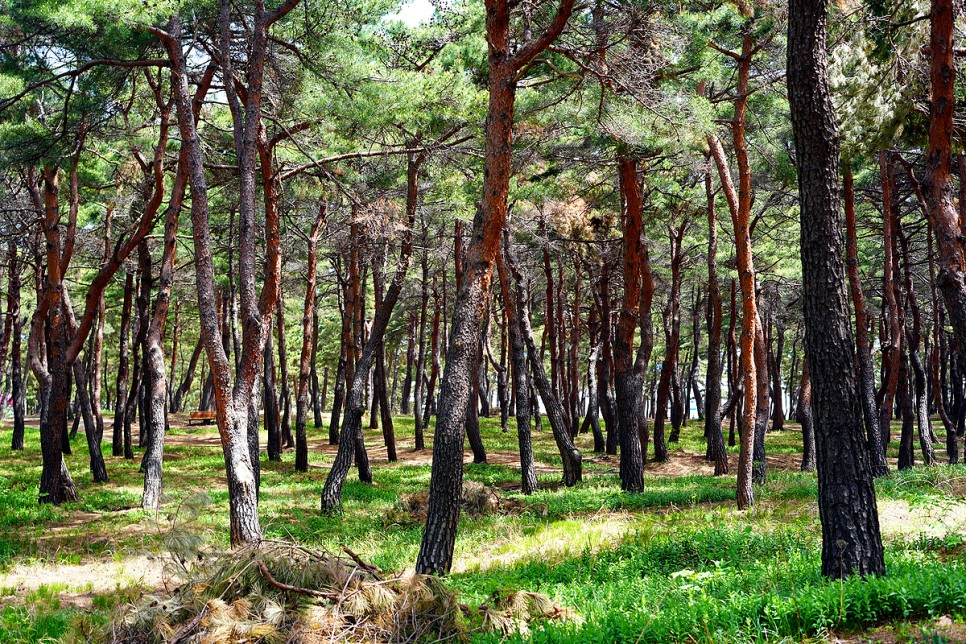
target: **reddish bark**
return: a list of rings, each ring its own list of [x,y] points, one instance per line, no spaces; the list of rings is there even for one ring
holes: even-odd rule
[[[435,433],[433,461],[427,519],[416,568],[419,573],[440,573],[448,571],[452,563],[462,488],[463,427],[468,403],[468,378],[473,377],[474,355],[478,347],[479,334],[486,311],[493,265],[500,247],[500,239],[507,215],[511,170],[515,93],[519,72],[549,46],[563,30],[573,10],[575,0],[561,0],[557,13],[543,34],[511,51],[511,3],[506,0],[486,0],[486,29],[487,33],[489,104],[485,130],[484,164],[486,177],[480,211],[474,221],[470,244],[467,250],[462,284],[458,291],[442,383]]]

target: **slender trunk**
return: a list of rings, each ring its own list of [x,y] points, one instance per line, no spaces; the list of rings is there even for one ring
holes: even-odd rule
[[[124,456],[128,458],[125,448],[124,431],[126,416],[126,404],[128,396],[129,364],[129,343],[134,284],[134,275],[128,271],[126,275],[119,333],[120,339],[119,360],[116,384],[115,415],[113,424],[112,451],[113,456]]]
[[[530,386],[526,355],[526,349],[518,316],[518,311],[510,291],[509,276],[505,248],[498,261],[498,268],[501,293],[506,321],[505,328],[509,336],[510,346],[510,355],[513,367],[512,374],[513,385],[516,395],[515,412],[521,471],[521,489],[524,495],[532,494],[538,488],[531,437],[530,414],[531,409]]]
[[[146,362],[151,372],[148,388],[148,418],[151,439],[148,445],[142,465],[145,475],[142,508],[150,510],[159,510],[161,506],[163,449],[166,428],[168,393],[164,360],[163,326],[169,310],[175,270],[177,234],[183,199],[188,181],[187,152],[181,154],[164,227],[164,242],[159,279],[159,285],[145,342]],[[177,345],[177,324],[176,320],[174,349]]]
[[[21,368],[21,341],[23,321],[20,313],[21,297],[21,272],[22,268],[18,256],[18,249],[15,241],[11,238],[8,242],[9,269],[8,300],[8,313],[12,320],[11,357],[12,403],[13,407],[14,423],[11,445],[11,450],[24,450],[25,423],[24,418],[25,388]]]
[[[263,363],[263,379],[262,383],[263,397],[263,422],[267,437],[267,453],[269,461],[280,462],[283,441],[279,415],[279,400],[276,385],[276,380],[273,337],[269,334],[264,350]]]
[[[418,171],[425,157],[424,153],[418,156],[410,154],[407,173],[409,190],[407,201],[407,222],[402,238],[396,270],[384,297],[375,311],[369,336],[354,369],[351,386],[348,393],[345,418],[339,448],[322,492],[321,505],[323,511],[332,511],[340,508],[342,488],[354,455],[360,470],[360,477],[364,482],[372,483],[371,473],[368,469],[368,459],[365,451],[361,420],[365,410],[363,391],[378,348],[384,343],[386,330],[403,287],[413,248],[413,234],[417,213]]]
[[[181,383],[175,392],[171,402],[170,408],[173,413],[178,413],[183,411],[186,397],[190,391],[197,365],[203,349],[203,343],[200,337],[193,351],[183,378]]]
[[[800,470],[806,472],[813,472],[816,467],[814,420],[812,409],[812,394],[811,381],[808,368],[808,360],[804,364],[796,413],[796,421],[801,424],[803,440],[803,456]]]
[[[425,449],[424,436],[425,423],[423,417],[423,399],[424,383],[423,376],[425,368],[426,352],[426,331],[428,304],[428,260],[424,252],[421,261],[421,298],[418,335],[419,341],[415,373],[414,403],[415,451],[421,451]],[[424,242],[426,237],[424,230]]]
[[[413,369],[416,358],[416,352],[415,352],[417,332],[418,319],[415,313],[410,313],[409,320],[409,331],[407,344],[406,361],[406,370],[402,389],[400,410],[403,415],[409,415],[412,392],[413,376]]]
[[[317,301],[312,311],[312,342],[311,365],[311,379],[313,395],[312,402],[314,425],[317,429],[323,427],[322,410],[327,401],[328,385],[328,366],[325,367],[324,382],[321,393],[319,389],[317,352],[318,354],[318,341],[319,337],[318,332],[319,325],[318,312],[318,305]],[[330,434],[330,442],[333,436]]]
[[[717,217],[711,168],[709,163],[704,176],[707,200],[707,211],[709,231],[707,258],[708,266],[708,296],[707,321],[709,342],[708,347],[708,360],[704,403],[705,436],[708,442],[708,457],[715,462],[715,476],[727,474],[729,467],[722,430],[721,399],[721,350],[722,310],[717,261]]]
[[[851,168],[847,162],[844,168],[844,189],[843,193],[845,209],[847,266],[853,306],[855,311],[856,335],[856,353],[859,384],[871,466],[874,477],[887,476],[889,472],[879,424],[879,415],[875,399],[875,383],[871,350],[868,338],[870,325],[859,273],[853,179]]]
[[[582,479],[582,456],[575,446],[559,400],[552,390],[552,384],[547,376],[542,363],[535,358],[538,354],[531,326],[527,303],[528,299],[526,283],[515,262],[509,236],[507,233],[504,237],[504,257],[516,284],[516,312],[521,334],[529,354],[531,371],[545,407],[547,415],[562,462],[563,474],[563,482],[565,486],[573,486]]]
[[[302,320],[302,342],[299,365],[299,374],[296,407],[296,455],[295,470],[305,473],[308,469],[307,423],[309,400],[310,377],[314,364],[314,353],[313,340],[314,336],[313,321],[315,308],[317,273],[317,249],[319,237],[327,216],[327,204],[324,199],[320,201],[318,214],[313,222],[308,239],[306,278],[306,290],[304,300]]]
[[[280,388],[279,405],[281,414],[280,427],[282,439],[286,448],[291,448],[295,446],[295,440],[291,425],[291,397],[289,383],[288,360],[286,342],[284,301],[283,293],[280,288],[279,300],[276,310],[276,319],[278,343],[278,353]]]

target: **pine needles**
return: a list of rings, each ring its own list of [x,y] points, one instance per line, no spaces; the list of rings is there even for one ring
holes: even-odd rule
[[[211,549],[189,529],[190,521],[174,519],[164,541],[169,552],[166,569],[174,583],[172,592],[146,596],[126,606],[95,639],[113,644],[266,642],[444,642],[465,640],[473,632],[526,633],[534,620],[573,618],[570,612],[554,605],[546,596],[528,592],[497,593],[475,610],[459,602],[456,594],[440,578],[407,572],[400,575],[387,575],[345,547],[339,554],[316,550],[286,541],[267,541],[225,553]],[[198,499],[181,508],[179,514],[195,515],[204,500]]]

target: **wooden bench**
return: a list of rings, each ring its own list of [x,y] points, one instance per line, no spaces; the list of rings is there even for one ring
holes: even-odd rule
[[[216,411],[192,411],[189,415],[188,425],[190,426],[195,422],[204,425],[210,424],[216,421]]]

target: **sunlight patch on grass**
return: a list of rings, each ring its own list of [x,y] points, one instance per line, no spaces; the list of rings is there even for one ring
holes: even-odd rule
[[[551,563],[569,557],[613,547],[629,531],[636,520],[632,515],[625,512],[601,514],[588,518],[583,517],[549,522],[531,532],[513,535],[507,534],[505,540],[498,541],[480,551],[461,557],[454,562],[453,573],[471,573],[509,566],[523,562],[540,561]]]

